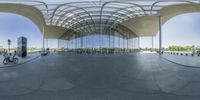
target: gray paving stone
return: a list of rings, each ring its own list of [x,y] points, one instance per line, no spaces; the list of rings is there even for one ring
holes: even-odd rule
[[[162,57],[156,54],[141,54],[111,55],[97,55],[93,56],[89,55],[79,55],[64,53],[55,53],[44,57],[39,58],[30,62],[15,67],[1,68],[0,71],[0,100],[199,100],[200,96],[199,81],[200,70],[195,68],[186,68],[163,59]]]

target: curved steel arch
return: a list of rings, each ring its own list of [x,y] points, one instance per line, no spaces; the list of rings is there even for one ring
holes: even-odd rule
[[[68,19],[72,19],[72,17],[73,17],[73,20],[71,20],[71,21],[76,20],[74,21],[78,20],[79,20],[79,19],[75,19],[75,17],[73,16],[72,16],[68,18],[64,20],[61,21],[63,21],[61,26],[67,21],[69,21]],[[61,16],[61,17],[60,16],[58,20],[61,18],[63,18],[65,15],[71,12],[78,10],[79,9],[72,9],[74,10],[70,10],[66,12],[62,15]],[[74,15],[78,15],[80,19],[83,19],[85,19],[81,16],[79,16],[81,15],[77,13]],[[92,17],[90,16],[89,14],[90,18]],[[93,20],[93,19],[92,18],[92,20]]]
[[[47,13],[49,13],[48,8],[48,6],[45,2],[41,1],[34,1],[30,0],[32,1],[22,0],[18,1],[14,0],[10,0],[8,1],[19,2],[32,2],[39,3],[45,6],[45,7],[47,11]],[[0,2],[4,1],[4,2],[8,0],[0,0]]]
[[[85,12],[82,12],[82,13],[76,13],[82,15],[82,14],[85,14]],[[69,20],[71,22],[68,24],[75,23],[73,21]],[[69,21],[66,18],[65,21],[63,21],[63,24],[64,22]],[[74,9],[70,10],[70,11],[74,11]],[[121,16],[118,17],[118,18],[121,18]],[[74,18],[76,17],[70,16]],[[110,7],[110,8],[113,8],[113,7]],[[69,11],[65,13],[68,13]],[[94,17],[94,15],[91,16]],[[83,17],[80,17],[80,18],[83,18]],[[118,19],[115,17],[115,19]],[[117,8],[116,6],[115,8]],[[90,11],[88,11],[90,13]],[[68,19],[70,19],[70,17]],[[74,20],[76,22],[76,20]],[[65,15],[65,14],[62,14]],[[122,15],[122,14],[119,14]],[[85,18],[85,15],[84,18]],[[94,24],[95,25],[95,23]],[[88,7],[87,7],[88,8]],[[89,8],[90,8],[90,7]],[[76,10],[76,9],[75,9]],[[99,11],[98,11],[99,12]],[[90,16],[89,16],[90,17]],[[114,17],[114,16],[113,16]],[[59,19],[58,19],[59,20]],[[62,26],[62,25],[61,26]]]
[[[60,15],[62,16],[58,18],[60,18],[66,15],[66,14],[72,12],[70,11],[67,12],[62,15]],[[78,15],[80,19],[85,19],[83,17],[78,14],[74,14],[77,15]],[[66,19],[61,21],[64,21],[61,23],[61,27],[64,23],[65,21],[66,23]],[[56,26],[60,21],[59,20],[61,19],[58,19],[56,23]],[[72,15],[70,18],[73,17]],[[88,28],[87,30],[89,31]],[[74,18],[73,20],[75,20]],[[87,22],[86,24],[88,24]],[[78,19],[77,18],[77,20],[78,20]]]
[[[121,8],[117,10],[114,10],[116,11],[110,14],[113,15],[117,13],[122,10],[125,10],[136,6],[131,6],[129,7]],[[110,16],[108,20],[111,18]],[[128,10],[128,12],[129,12],[129,11]],[[131,12],[132,12],[132,11],[131,10]]]
[[[80,9],[86,12],[86,14],[87,12],[90,17],[92,21],[93,20],[91,14],[90,16],[90,12],[89,14],[85,9],[75,6],[69,5],[69,3],[65,3],[65,4],[58,5],[53,12],[52,17],[51,17],[52,19],[54,15],[57,9],[58,9],[62,6],[66,6],[66,5],[70,7],[74,7],[78,9]],[[52,23],[52,20],[49,22]]]
[[[125,9],[128,9],[134,7],[132,6],[124,8],[122,8],[117,10],[116,12],[112,13],[113,16],[114,14],[119,13],[117,12]],[[130,18],[128,14],[129,13],[133,12],[134,15],[134,12],[132,11],[126,11],[128,12],[124,14],[126,15],[121,17],[125,17]],[[112,28],[115,23],[116,25],[116,23],[114,20],[113,23],[112,22],[111,26]],[[140,16],[136,14],[133,16],[132,17]],[[110,20],[111,16],[110,18],[107,20]],[[116,20],[117,20],[117,19],[116,18]],[[124,20],[125,20],[125,19],[124,18]]]
[[[77,23],[73,21],[73,19],[72,20],[68,20],[69,22],[67,23],[68,25],[74,25],[74,23]],[[83,21],[87,20],[88,17],[87,16],[84,16],[84,17],[80,17],[84,19],[77,19],[82,22]],[[115,21],[115,19],[120,19],[120,20],[123,20],[123,18],[120,17],[115,17],[113,16],[113,18],[114,20],[113,21]],[[99,19],[99,15],[93,15],[93,19],[97,18],[96,19]],[[101,15],[104,16],[107,21],[109,19],[105,17],[109,17],[109,15]],[[96,26],[96,24],[94,26]],[[75,17],[76,18],[76,17]],[[110,19],[111,20],[111,19]],[[67,20],[66,21],[67,21]],[[95,21],[94,21],[95,22]]]
[[[137,37],[137,35],[133,32],[124,26],[123,25],[119,25],[119,26],[115,28],[111,28],[112,31],[113,29],[118,31],[122,33],[124,33],[119,35],[123,35],[121,36],[128,38],[133,37]],[[110,29],[106,30],[103,30],[104,33],[97,33],[100,34],[105,34],[110,32]],[[95,35],[93,33],[97,32],[95,31],[91,31],[90,33],[86,33],[82,35],[90,34],[93,35],[91,34]],[[80,33],[79,31],[78,33]],[[64,33],[63,35],[65,35]],[[106,25],[106,24],[105,23],[105,25]],[[127,29],[124,29],[125,28]],[[67,32],[66,31],[66,33],[67,33]]]
[[[111,15],[102,15],[102,16],[106,16],[108,21],[109,19],[114,18],[116,21],[118,19],[124,20],[124,18],[128,17],[127,18],[133,14],[128,14],[133,11],[129,11],[127,10],[128,13],[123,13],[123,14],[116,12],[111,11],[112,13],[118,13],[118,14],[116,14],[117,16],[114,15],[114,14],[111,14]],[[95,16],[95,17],[98,17],[98,16],[100,17],[97,13],[96,15],[92,15],[94,17]],[[84,18],[87,18],[88,16],[84,16]],[[80,14],[82,14],[81,12]],[[71,23],[73,23],[72,21]],[[123,17],[125,17],[123,18]],[[136,15],[135,15],[136,16]]]
[[[184,0],[182,1],[177,0],[179,1],[174,0],[176,1],[159,1],[155,2],[151,5],[151,9],[150,10],[152,15],[152,13],[153,9],[156,4],[164,2],[182,2],[189,3],[193,4],[194,2]]]
[[[79,25],[79,23],[77,23],[74,25],[75,28],[78,28],[77,25]],[[105,22],[107,21],[107,19],[105,19]],[[113,20],[112,22],[116,20]],[[106,24],[108,26],[111,26]],[[99,20],[97,20],[99,22]],[[96,25],[94,27],[96,27]],[[102,24],[103,24],[103,23]],[[105,23],[104,23],[105,24]]]
[[[145,15],[146,15],[145,9],[141,6],[135,3],[132,3],[124,1],[109,1],[111,2],[106,2],[102,5],[100,13],[101,13],[100,16],[102,15],[102,10],[103,12],[104,6],[106,6],[107,4],[114,3],[125,3],[137,6],[142,10],[143,10]],[[100,25],[101,25],[101,16],[100,18]],[[98,26],[100,27],[102,26],[100,26]]]
[[[156,16],[160,14],[159,11],[163,8],[167,6],[179,4],[199,4],[198,0],[145,0],[123,1],[111,1],[103,3],[99,3],[94,1],[78,2],[72,2],[60,4],[49,4],[45,2],[38,0],[34,1],[21,0],[17,1],[13,0],[8,1],[12,4],[21,4],[29,6],[35,8],[37,8],[38,12],[41,12],[41,21],[41,26],[44,25],[51,25],[55,23],[55,26],[61,26],[65,28],[70,28],[75,31],[71,31],[71,33],[79,33],[83,34],[90,33],[94,31],[100,33],[103,31],[107,31],[108,34],[111,29],[112,28],[116,28],[122,24],[122,21],[126,20],[126,19],[138,16],[154,15]],[[146,1],[151,2],[145,5],[144,5],[140,2],[144,2]],[[70,13],[73,13],[74,15],[70,17],[65,16]],[[0,0],[0,1],[5,2],[8,0]],[[163,2],[171,2],[169,3],[161,3]],[[73,32],[76,31],[78,32]]]

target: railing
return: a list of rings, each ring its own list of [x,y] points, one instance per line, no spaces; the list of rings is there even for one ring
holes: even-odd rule
[[[200,56],[200,53],[196,53],[188,52],[177,52],[173,51],[173,52],[168,51],[166,52],[166,51],[162,53],[164,54],[176,55],[181,56]]]
[[[34,51],[32,52],[26,52],[29,54],[40,53],[40,51]]]

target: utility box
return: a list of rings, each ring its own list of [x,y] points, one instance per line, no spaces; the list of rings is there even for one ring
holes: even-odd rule
[[[19,57],[26,57],[27,55],[27,38],[23,37],[19,37],[18,39],[18,43],[17,54]]]

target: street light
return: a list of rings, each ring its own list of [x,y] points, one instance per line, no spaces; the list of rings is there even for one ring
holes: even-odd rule
[[[9,51],[10,53],[10,49],[11,41],[12,40],[8,39],[8,43]]]

